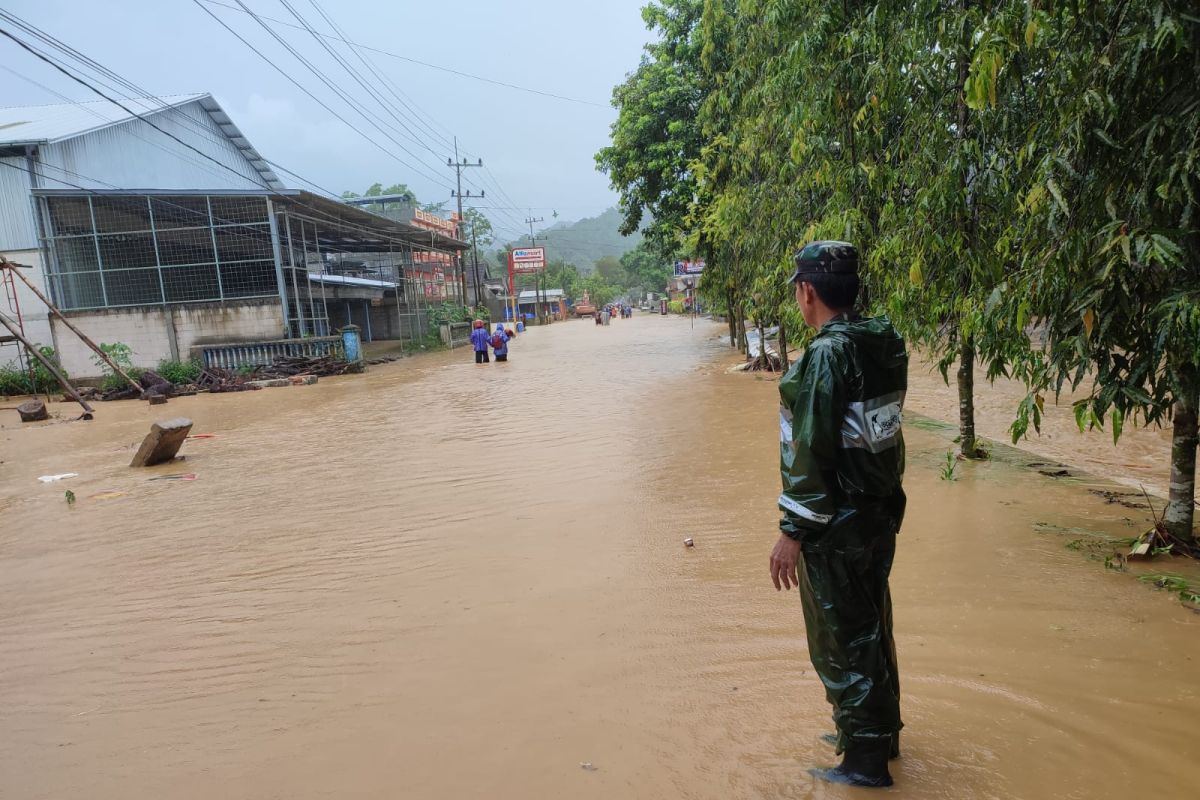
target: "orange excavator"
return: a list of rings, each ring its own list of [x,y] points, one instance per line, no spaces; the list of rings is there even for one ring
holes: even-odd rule
[[[585,289],[581,300],[574,305],[574,311],[577,318],[590,317],[594,316],[597,310],[595,306],[591,303],[588,291]]]

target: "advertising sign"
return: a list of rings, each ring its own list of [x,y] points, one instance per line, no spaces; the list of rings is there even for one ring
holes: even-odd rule
[[[545,247],[532,247],[530,248],[517,248],[510,251],[510,259],[513,273],[520,274],[542,272],[545,268]]]
[[[701,260],[694,261],[684,260],[674,262],[674,275],[677,277],[689,275],[697,275],[703,273],[705,266],[705,262]]]

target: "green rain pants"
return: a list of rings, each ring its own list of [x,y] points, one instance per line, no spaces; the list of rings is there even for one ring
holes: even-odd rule
[[[822,543],[803,547],[800,574],[800,589],[811,661],[825,688],[838,734],[838,754],[858,743],[869,742],[898,734],[902,726],[899,705],[899,679],[892,629],[892,608],[888,580],[895,552],[896,535],[886,527],[876,535],[861,537],[836,531]]]

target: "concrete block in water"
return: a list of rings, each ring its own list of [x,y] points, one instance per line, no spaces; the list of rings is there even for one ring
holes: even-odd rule
[[[284,378],[280,378],[278,379],[267,379],[250,381],[248,385],[255,386],[259,388],[271,388],[286,387],[290,385],[288,379]]]
[[[292,385],[312,385],[318,383],[318,376],[306,374],[292,376],[288,379]]]
[[[147,467],[174,459],[179,449],[191,430],[193,424],[191,420],[183,417],[154,423],[149,434],[145,438],[131,462],[132,467]]]

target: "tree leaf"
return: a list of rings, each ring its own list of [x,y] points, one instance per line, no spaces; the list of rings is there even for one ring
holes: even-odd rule
[[[1123,430],[1123,415],[1119,408],[1114,407],[1111,412],[1113,440],[1114,445],[1117,444]]]
[[[921,286],[924,282],[924,278],[921,261],[918,259],[913,261],[909,271],[909,279],[911,284],[915,287]]]
[[[1027,47],[1032,47],[1036,35],[1039,29],[1039,27],[1036,21],[1031,18],[1026,27],[1025,34],[1025,42]]]
[[[1090,340],[1095,324],[1095,313],[1093,309],[1089,308],[1083,312],[1082,319],[1086,335]]]
[[[1086,428],[1086,424],[1089,416],[1089,401],[1084,400],[1075,402],[1073,409],[1075,418],[1078,428],[1081,433],[1085,432]]]
[[[1064,213],[1069,213],[1069,208],[1057,183],[1053,178],[1049,178],[1046,182],[1046,187],[1054,198]]]

